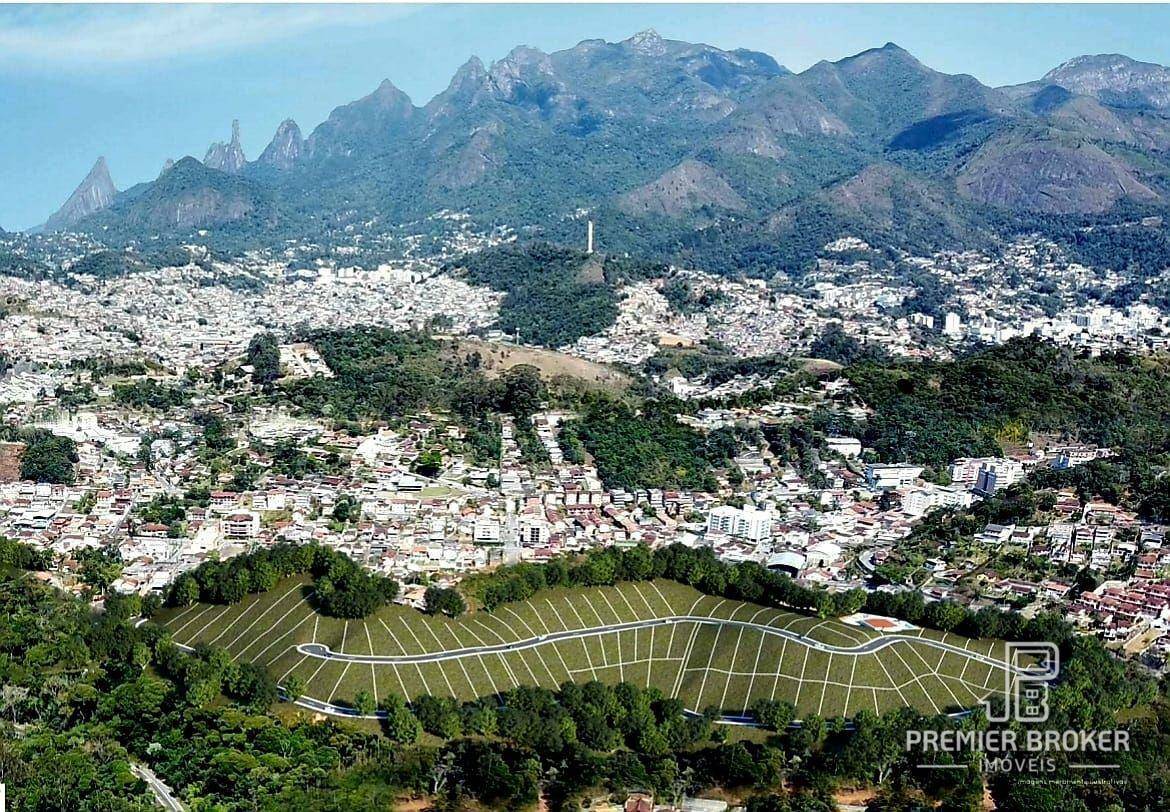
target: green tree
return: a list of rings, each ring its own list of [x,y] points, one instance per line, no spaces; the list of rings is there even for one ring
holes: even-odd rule
[[[385,735],[393,741],[407,744],[415,742],[419,738],[422,729],[419,721],[398,695],[391,694],[381,699],[381,709],[387,713],[384,725]]]
[[[294,700],[298,698],[302,695],[304,688],[304,682],[298,675],[292,674],[285,678],[283,687],[286,694],[290,700]]]
[[[280,376],[280,355],[278,342],[273,334],[265,332],[255,335],[250,341],[245,356],[245,363],[253,367],[251,375],[253,382],[259,385],[269,385],[275,382]]]
[[[122,563],[120,555],[116,549],[89,547],[80,550],[75,554],[82,582],[99,594],[104,594],[113,582],[121,576],[122,568]]]
[[[455,589],[431,586],[424,592],[424,611],[428,614],[443,614],[449,617],[457,617],[467,610],[466,603],[461,594]]]
[[[795,718],[796,710],[794,706],[788,702],[761,698],[751,705],[751,711],[761,725],[771,730],[778,731],[784,730]]]
[[[357,693],[354,699],[354,709],[363,716],[369,716],[373,714],[377,708],[377,704],[370,692],[363,690]]]
[[[546,392],[537,367],[525,364],[519,364],[508,369],[503,376],[504,390],[501,407],[521,421],[526,421],[540,408],[540,404]]]

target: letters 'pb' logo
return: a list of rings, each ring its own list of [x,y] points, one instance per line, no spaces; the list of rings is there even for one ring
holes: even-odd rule
[[[989,699],[983,702],[989,720],[995,722],[1037,723],[1047,721],[1049,714],[1049,684],[1058,676],[1060,668],[1059,650],[1055,644],[1044,642],[1008,642],[1005,649],[1004,676],[1004,700],[1002,709]]]

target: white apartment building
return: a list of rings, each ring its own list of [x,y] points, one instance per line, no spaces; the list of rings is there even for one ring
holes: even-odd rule
[[[951,312],[947,312],[944,318],[944,323],[942,332],[946,335],[952,337],[959,337],[962,332],[962,322],[960,317],[957,313]]]
[[[477,544],[500,544],[502,540],[500,523],[496,519],[487,517],[481,517],[475,521],[473,529],[473,541]]]
[[[867,466],[865,475],[867,484],[872,488],[883,490],[902,488],[912,485],[919,477],[924,469],[920,466],[904,464],[871,464]]]
[[[252,512],[239,512],[226,516],[223,520],[223,532],[225,537],[231,539],[241,539],[252,538],[258,535],[260,527],[259,515]]]
[[[826,438],[825,442],[828,449],[847,458],[851,458],[860,457],[862,450],[862,445],[859,439],[849,437],[831,436]]]
[[[1070,445],[1052,450],[1058,455],[1052,466],[1057,469],[1068,469],[1097,459],[1108,458],[1111,454],[1110,449],[1083,445]]]
[[[915,489],[906,494],[902,502],[902,508],[904,512],[914,516],[922,516],[937,508],[967,508],[975,501],[972,494],[967,488],[952,486],[943,487],[937,486],[925,488]]]
[[[741,509],[730,506],[720,506],[711,510],[708,516],[707,532],[745,538],[758,542],[770,536],[773,522],[773,515],[771,510],[759,510],[751,506],[747,506]]]

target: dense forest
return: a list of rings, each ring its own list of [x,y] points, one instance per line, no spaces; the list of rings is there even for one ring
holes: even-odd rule
[[[0,440],[25,444],[20,459],[20,476],[22,480],[64,484],[73,484],[76,475],[75,466],[78,461],[76,443],[70,438],[56,435],[45,429],[6,427],[0,428]]]
[[[1121,352],[1094,357],[1035,338],[1021,338],[996,347],[979,349],[954,361],[913,363],[861,362],[844,370],[859,398],[875,412],[859,429],[863,441],[881,460],[917,462],[941,470],[952,459],[964,456],[1001,455],[1006,447],[1021,446],[1034,434],[1109,447],[1114,453],[1108,462],[1066,472],[1041,470],[1032,476],[1036,487],[1071,487],[1082,493],[1130,505],[1146,520],[1170,522],[1170,426],[1164,418],[1170,411],[1170,368],[1165,355],[1135,356]]]
[[[561,435],[567,459],[580,459],[582,447],[590,454],[602,480],[608,488],[683,488],[712,491],[716,488],[712,467],[728,464],[738,449],[734,436],[719,433],[703,434],[678,422],[673,411],[662,404],[647,400],[639,413],[622,401],[599,397],[586,407],[581,417],[564,425]]]
[[[387,420],[426,410],[449,410],[457,414],[473,434],[471,442],[478,452],[488,457],[498,441],[498,426],[492,427],[488,419],[493,412],[506,412],[525,419],[537,409],[545,391],[537,370],[529,365],[518,365],[499,378],[489,379],[481,371],[481,358],[474,353],[459,355],[451,345],[417,332],[400,332],[378,327],[359,327],[341,330],[312,330],[300,337],[314,345],[333,373],[332,377],[317,376],[281,382],[278,394],[300,409],[346,421]]]
[[[691,379],[701,378],[713,387],[740,375],[745,376],[755,375],[766,376],[793,370],[798,364],[790,357],[778,354],[748,357],[738,355],[726,348],[709,342],[688,348],[663,347],[644,362],[643,368],[648,375],[663,376],[673,371]]]
[[[188,387],[180,383],[174,384],[160,383],[153,379],[147,378],[125,383],[116,383],[113,387],[114,399],[116,403],[138,409],[150,408],[163,410],[188,404],[192,398]]]

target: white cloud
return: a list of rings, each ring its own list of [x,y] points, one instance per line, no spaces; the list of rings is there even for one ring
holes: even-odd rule
[[[367,25],[410,13],[411,7],[402,6],[292,5],[157,5],[149,6],[12,6],[0,9],[0,65],[38,69],[89,69],[144,64],[188,55],[213,54],[283,40],[308,31]]]

